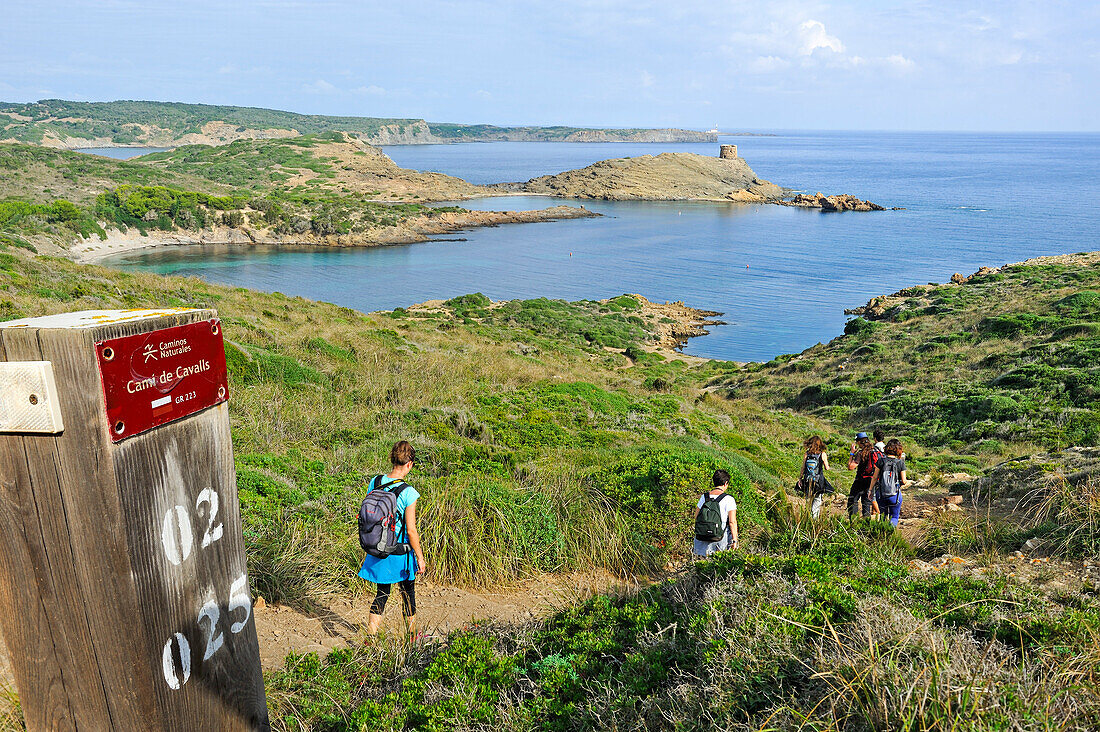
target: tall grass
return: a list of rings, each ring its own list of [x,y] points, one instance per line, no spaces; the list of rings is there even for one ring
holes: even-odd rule
[[[827,623],[815,646],[815,656],[803,663],[816,682],[807,702],[782,712],[791,728],[822,730],[868,729],[881,730],[989,730],[1010,729],[1087,730],[1100,722],[1100,697],[1095,686],[1097,653],[1095,646],[1085,664],[1056,653],[1041,653],[1024,660],[1011,648],[995,640],[977,641],[970,633],[938,627],[934,619],[920,619],[894,603],[878,600],[865,603],[854,621],[840,628]]]
[[[268,521],[253,523],[246,531],[249,576],[253,592],[271,602],[289,604],[309,612],[336,596],[356,596],[364,584],[355,577],[363,557],[356,537],[347,528],[348,520],[340,521],[338,527],[331,513],[320,521],[303,517],[297,509],[285,509]]]
[[[633,593],[591,598],[534,624],[472,628],[406,657],[383,649],[377,661],[363,653],[335,653],[324,659],[292,660],[285,673],[269,675],[269,687],[277,705],[288,691],[288,715],[304,728],[329,729],[668,730],[938,731],[1093,730],[1100,724],[1100,607],[1086,600],[1066,607],[1018,585],[909,574],[888,542],[840,523],[822,531],[816,548],[807,554],[773,550],[766,554],[728,552],[688,567],[673,580]],[[333,705],[318,704],[319,683],[332,691]]]
[[[1100,556],[1100,481],[1090,477],[1078,482],[1071,482],[1060,476],[1032,490],[1025,498],[1021,505],[1032,507],[1031,524],[1045,544],[1045,548],[1054,555],[1071,558]]]
[[[938,557],[944,554],[963,555],[979,554],[992,561],[1003,552],[1019,545],[1023,537],[1020,528],[1008,519],[996,516],[989,512],[984,515],[964,511],[936,513],[927,519],[915,543],[915,547],[924,558]]]
[[[422,521],[424,544],[431,548],[434,580],[446,583],[500,584],[538,573],[597,568],[619,570],[639,565],[638,551],[625,542],[627,521],[598,490],[588,487],[578,475],[553,474],[543,483],[534,483],[518,488],[488,476],[464,475],[427,502]]]

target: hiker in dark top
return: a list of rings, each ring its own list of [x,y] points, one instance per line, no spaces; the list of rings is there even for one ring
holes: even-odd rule
[[[382,615],[388,600],[393,583],[399,583],[403,602],[403,611],[407,631],[412,637],[416,632],[415,617],[416,613],[415,582],[417,572],[426,572],[428,568],[422,551],[416,520],[416,502],[420,495],[415,488],[403,482],[415,463],[415,449],[406,441],[400,441],[393,446],[391,453],[392,470],[386,475],[378,476],[371,481],[371,490],[385,490],[393,483],[400,491],[397,501],[397,519],[396,534],[399,542],[407,544],[410,552],[379,557],[367,553],[358,576],[377,584],[376,596],[371,606],[367,629],[368,635],[378,635],[382,621]]]
[[[848,462],[848,469],[857,471],[847,502],[848,514],[850,519],[854,518],[860,509],[863,517],[870,517],[873,498],[872,482],[881,454],[876,450],[865,432],[859,432]]]
[[[713,489],[700,496],[694,518],[696,534],[693,544],[693,554],[695,558],[701,559],[715,552],[738,547],[739,541],[736,514],[736,502],[733,496],[725,492],[729,486],[730,476],[726,470],[716,470],[712,477]]]
[[[819,517],[825,496],[834,490],[823,474],[830,468],[823,440],[819,436],[815,435],[806,439],[804,443],[805,452],[803,464],[798,487],[810,505],[811,516],[815,519]]]
[[[897,439],[892,439],[886,444],[885,454],[877,467],[872,478],[872,484],[875,488],[875,493],[883,518],[888,518],[893,526],[897,527],[899,520],[902,501],[902,488],[909,483],[906,476],[906,468],[904,454],[901,442]]]

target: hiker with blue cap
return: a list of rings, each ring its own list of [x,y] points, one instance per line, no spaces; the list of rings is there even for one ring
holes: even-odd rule
[[[850,491],[847,503],[848,514],[850,519],[854,519],[857,512],[861,510],[862,517],[871,517],[872,502],[874,498],[872,492],[872,480],[879,465],[881,453],[876,450],[866,432],[859,432],[856,436],[856,440],[853,444],[847,469],[857,471]]]

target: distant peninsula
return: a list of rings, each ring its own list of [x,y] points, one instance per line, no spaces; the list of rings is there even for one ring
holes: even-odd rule
[[[650,155],[601,161],[581,169],[534,178],[528,182],[501,186],[501,190],[514,190],[529,193],[579,199],[631,200],[733,201],[747,203],[767,203],[778,202],[791,191],[758,177],[742,157],[716,157],[687,153],[662,153],[656,156]]]
[[[423,119],[325,116],[259,108],[146,101],[83,102],[47,99],[31,103],[0,103],[0,142],[19,142],[63,149],[139,146],[172,148],[190,144],[221,145],[239,140],[287,138],[338,131],[351,134],[366,143],[376,145],[506,141],[541,142],[716,142],[717,133],[680,129],[654,129],[640,128],[610,129],[557,126],[526,126],[514,127],[428,122]]]
[[[459,206],[426,204],[493,194],[489,190],[448,175],[403,169],[378,149],[340,131],[282,139],[240,140],[221,146],[191,145],[126,161],[20,143],[0,143],[0,248],[11,246],[88,261],[149,246],[195,244],[256,244],[361,247],[415,242],[475,227],[596,216],[582,207],[559,206],[531,211],[470,211]]]

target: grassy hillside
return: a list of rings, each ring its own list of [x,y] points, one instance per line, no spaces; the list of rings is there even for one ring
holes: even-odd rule
[[[0,139],[34,144],[87,141],[88,146],[104,142],[115,145],[176,144],[187,141],[187,137],[211,133],[223,142],[272,130],[294,135],[319,134],[336,131],[357,134],[375,143],[390,138],[412,142],[457,141],[478,141],[502,139],[519,139],[537,141],[561,141],[588,133],[598,134],[601,139],[632,139],[650,131],[645,129],[603,129],[556,126],[506,127],[425,122],[419,119],[410,119],[311,115],[261,108],[143,101],[85,102],[48,99],[32,103],[0,103]],[[701,137],[700,133],[674,130],[688,140]],[[206,129],[212,122],[219,128],[215,131]]]
[[[994,536],[992,519],[933,520],[917,550],[886,525],[808,519],[782,495],[797,473],[801,440],[813,431],[826,437],[835,453],[846,449],[848,427],[867,406],[792,402],[814,383],[835,389],[886,367],[854,354],[899,340],[936,343],[950,328],[935,309],[953,303],[958,342],[921,366],[897,365],[904,388],[922,396],[973,373],[997,397],[1002,383],[983,376],[1011,357],[1042,363],[1069,348],[1085,348],[1092,333],[1071,303],[1089,302],[1096,259],[1038,263],[982,275],[961,286],[924,288],[887,299],[846,336],[797,357],[751,367],[715,362],[692,365],[652,353],[657,322],[631,297],[571,303],[542,299],[495,304],[474,293],[437,307],[368,315],[330,305],[178,278],[129,274],[19,253],[0,253],[0,319],[88,308],[164,305],[216,307],[223,319],[233,396],[230,408],[251,582],[266,599],[309,609],[364,590],[351,575],[361,559],[351,519],[367,478],[383,468],[391,442],[410,438],[422,459],[412,479],[423,494],[422,532],[436,582],[488,587],[564,569],[656,574],[684,564],[692,502],[716,466],[731,470],[746,548],[686,569],[640,593],[593,599],[524,626],[472,626],[443,640],[407,645],[391,639],[330,654],[290,656],[283,671],[267,675],[276,730],[526,729],[1085,730],[1100,724],[1100,601],[1088,581],[1043,592],[1019,581],[995,557],[1003,547],[993,541],[986,559],[937,571],[911,558],[960,549],[959,535]],[[1029,535],[1062,537],[1066,556],[1096,556],[1100,514],[1092,489],[1055,494],[1045,505],[1057,528],[1012,534],[1015,547]],[[950,440],[937,448],[936,413],[907,421],[912,478],[962,461],[975,472],[992,453],[958,454]],[[1012,338],[986,336],[996,318],[1033,324]],[[1054,425],[1054,406],[1026,418]],[[841,362],[851,374],[827,376]]]
[[[981,272],[959,283],[917,286],[872,301],[846,326],[844,335],[799,354],[781,356],[767,363],[752,365],[711,385],[732,397],[751,397],[771,405],[821,417],[856,430],[876,426],[933,447],[994,456],[1024,453],[1036,445],[1053,449],[1100,444],[1100,260],[1094,255],[1043,259]]]
[[[391,642],[332,652],[323,660],[312,654],[287,658],[285,670],[268,676],[268,697],[277,730],[574,730],[578,729],[637,730],[1093,730],[1100,724],[1100,605],[1094,595],[1053,598],[996,573],[917,572],[907,564],[908,547],[881,524],[856,525],[830,520],[815,524],[776,514],[770,526],[745,549],[688,567],[672,579],[630,596],[598,597],[522,627],[475,626],[435,644],[408,647]]]
[[[277,140],[243,141],[220,147],[190,146],[133,161],[121,161],[21,144],[0,144],[0,243],[34,249],[35,243],[66,250],[71,239],[107,236],[108,229],[148,231],[191,231],[224,227],[267,237],[324,243],[327,238],[351,235],[367,242],[380,231],[409,224],[414,219],[422,225],[458,208],[427,208],[418,201],[468,197],[477,187],[448,176],[403,170],[378,150],[347,139],[342,133]]]
[[[346,572],[359,562],[349,510],[358,504],[364,480],[384,466],[389,444],[402,437],[413,441],[423,457],[416,485],[428,497],[424,533],[441,581],[485,585],[552,570],[601,568],[620,573],[646,571],[683,555],[691,497],[717,466],[733,471],[745,522],[763,521],[763,495],[785,481],[795,462],[793,436],[811,428],[806,419],[775,415],[675,386],[686,366],[643,351],[654,324],[632,314],[631,298],[603,304],[535,300],[500,309],[484,323],[469,312],[480,297],[460,298],[447,304],[446,313],[367,315],[329,305],[206,284],[195,280],[136,275],[5,253],[0,260],[0,319],[87,308],[180,305],[217,307],[224,321],[234,394],[233,429],[254,589],[269,599],[307,606],[334,593],[353,591]],[[628,350],[636,359],[605,349],[605,345]],[[547,331],[541,324],[553,320],[557,330]]]
[[[143,140],[142,126],[156,127],[175,137],[200,133],[205,124],[216,121],[249,129],[263,130],[270,129],[295,130],[300,134],[322,133],[336,130],[374,134],[384,125],[406,126],[418,121],[411,119],[307,115],[284,111],[246,107],[141,101],[83,102],[48,99],[32,103],[0,103],[0,114],[9,115],[0,137],[31,143],[40,142],[47,132],[55,132],[59,138],[69,137],[90,139],[107,138],[120,145],[137,145]]]

